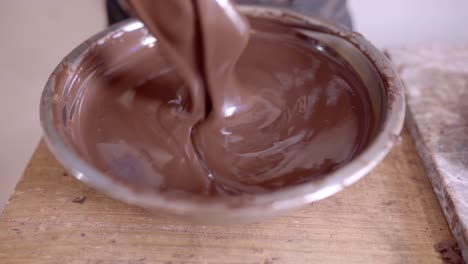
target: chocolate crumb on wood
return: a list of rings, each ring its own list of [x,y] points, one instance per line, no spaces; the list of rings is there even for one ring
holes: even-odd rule
[[[87,197],[85,196],[80,196],[75,198],[71,201],[74,203],[82,204],[86,201]]]
[[[464,264],[463,260],[461,256],[461,251],[456,241],[454,240],[445,240],[447,241],[442,241],[434,245],[434,249],[438,252],[439,252],[444,263],[451,264]]]

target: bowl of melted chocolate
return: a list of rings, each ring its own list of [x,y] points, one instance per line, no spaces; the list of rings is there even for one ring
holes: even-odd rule
[[[46,141],[55,156],[76,178],[113,197],[128,203],[184,217],[193,221],[215,223],[259,221],[328,197],[362,178],[383,159],[395,142],[402,129],[405,107],[402,86],[394,70],[384,55],[359,34],[332,23],[284,10],[259,7],[236,7],[228,0],[168,1],[135,1],[128,2],[139,19],[124,21],[89,39],[66,56],[51,75],[42,96],[40,113]]]

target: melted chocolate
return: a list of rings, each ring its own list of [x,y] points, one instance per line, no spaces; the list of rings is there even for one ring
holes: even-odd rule
[[[96,46],[81,64],[78,81],[74,85],[79,88],[75,96],[75,113],[68,130],[76,147],[84,158],[112,177],[140,190],[151,191],[179,191],[208,195],[215,195],[265,192],[319,178],[348,162],[367,146],[374,123],[370,100],[362,81],[351,67],[340,57],[321,43],[299,33],[293,27],[278,20],[255,18],[244,19],[228,1],[194,0],[167,1],[137,0],[130,2],[137,13],[157,39],[132,33],[123,34],[122,41],[109,39]],[[144,47],[132,49],[136,41],[145,43]]]

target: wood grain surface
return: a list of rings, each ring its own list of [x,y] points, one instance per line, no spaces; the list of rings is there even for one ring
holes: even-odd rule
[[[405,130],[402,141],[372,173],[351,187],[332,197],[280,218],[257,224],[221,226],[205,226],[186,223],[113,200],[68,176],[46,148],[45,144],[41,142],[0,219],[0,263],[162,263],[166,264],[187,263],[256,263],[260,264],[301,263],[442,263],[442,259],[434,247],[439,242],[453,239],[428,179],[425,174],[411,138]]]
[[[399,72],[406,89],[408,109],[407,114],[407,124],[413,137],[422,160],[455,238],[457,241],[466,261],[468,262],[468,45],[456,47],[443,47],[437,46],[393,49],[388,51]]]

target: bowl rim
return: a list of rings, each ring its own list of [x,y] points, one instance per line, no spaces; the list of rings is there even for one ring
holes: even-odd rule
[[[137,192],[114,180],[85,161],[76,153],[68,148],[55,127],[53,111],[53,93],[55,88],[54,73],[60,70],[64,61],[76,67],[90,48],[90,43],[95,43],[125,29],[129,31],[141,29],[143,25],[140,21],[132,19],[121,22],[93,36],[79,45],[62,60],[48,79],[40,100],[40,118],[45,140],[49,148],[57,160],[77,179],[112,197],[130,204],[149,208],[162,210],[179,215],[196,215],[224,214],[231,216],[245,217],[262,214],[265,209],[280,211],[294,209],[309,203],[317,201],[332,195],[355,183],[373,169],[383,159],[398,140],[403,127],[405,112],[405,98],[403,86],[389,60],[375,47],[360,34],[346,28],[318,18],[303,15],[292,11],[275,8],[247,6],[243,6],[238,8],[248,16],[276,17],[281,16],[284,20],[315,26],[327,33],[335,35],[345,39],[352,44],[366,56],[375,68],[384,82],[386,98],[388,102],[381,127],[373,141],[367,146],[365,150],[344,166],[326,175],[319,180],[286,187],[272,192],[252,195],[248,194],[237,196],[218,198],[201,198],[194,194],[186,194],[176,196],[153,192]]]

